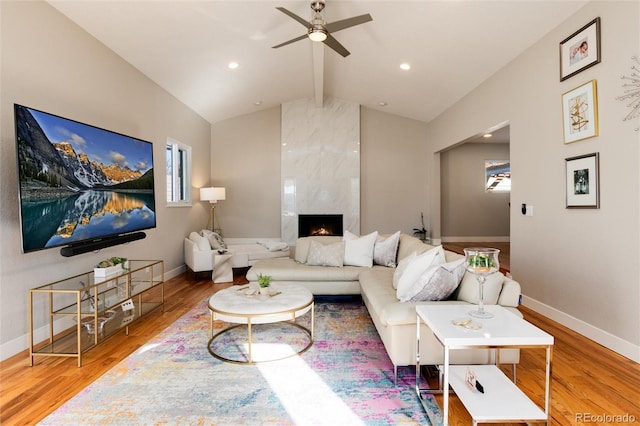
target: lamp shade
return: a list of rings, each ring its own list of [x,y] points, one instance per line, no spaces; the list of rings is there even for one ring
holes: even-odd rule
[[[206,187],[204,188],[200,188],[200,201],[206,201],[215,202],[221,200],[226,200],[226,189],[223,187]]]

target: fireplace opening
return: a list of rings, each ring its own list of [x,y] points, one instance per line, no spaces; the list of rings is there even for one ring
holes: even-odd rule
[[[298,237],[315,236],[343,236],[343,215],[339,214],[322,214],[304,215],[300,214],[298,217]]]

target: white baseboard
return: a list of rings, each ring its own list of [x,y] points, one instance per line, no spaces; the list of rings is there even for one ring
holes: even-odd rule
[[[523,305],[547,317],[592,340],[611,350],[636,362],[640,363],[640,346],[627,341],[620,338],[583,321],[527,296],[523,295],[522,300]]]
[[[30,348],[30,340],[29,332],[10,341],[4,343],[0,345],[0,361],[3,361]],[[34,342],[40,342],[49,338],[49,326],[45,325],[34,330]],[[72,318],[64,317],[55,321],[54,330],[63,330],[76,325]],[[165,271],[164,278],[165,282],[170,279],[179,275],[185,271],[187,266],[183,265],[169,271]],[[26,357],[24,362],[28,362],[28,352]]]
[[[441,239],[442,242],[510,242],[510,236],[465,236],[461,237],[447,236],[442,236]]]

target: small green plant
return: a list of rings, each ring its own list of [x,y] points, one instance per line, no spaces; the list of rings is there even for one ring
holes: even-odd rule
[[[491,257],[483,255],[474,255],[469,258],[469,266],[473,268],[485,268],[489,269],[495,267],[495,262]]]
[[[422,227],[420,228],[413,228],[413,235],[421,239],[425,239],[426,238],[427,230],[425,227],[424,222],[424,216],[422,211],[421,213],[421,223]]]
[[[112,257],[112,258],[99,262],[96,266],[99,268],[105,268],[113,266],[120,264],[123,264],[123,268],[125,266],[124,265],[127,260],[126,258],[118,257]]]
[[[258,273],[258,284],[259,284],[261,288],[265,288],[269,287],[272,279],[272,277],[268,275],[264,275],[260,273],[259,275]]]

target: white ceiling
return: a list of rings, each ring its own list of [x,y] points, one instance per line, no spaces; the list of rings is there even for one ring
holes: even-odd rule
[[[295,99],[315,97],[317,102],[328,96],[358,103],[368,107],[427,122],[433,119],[537,41],[588,2],[575,0],[465,1],[460,0],[366,1],[349,1],[327,0],[323,14],[326,21],[331,22],[370,13],[374,21],[334,33],[335,38],[352,53],[345,59],[329,48],[306,39],[277,49],[271,47],[305,33],[304,27],[275,8],[281,6],[306,19],[311,19],[310,1],[282,1],[96,0],[47,0],[50,4],[211,123],[278,105]],[[403,62],[411,63],[411,71],[402,71],[398,66]],[[236,60],[241,66],[231,71],[226,64]]]

